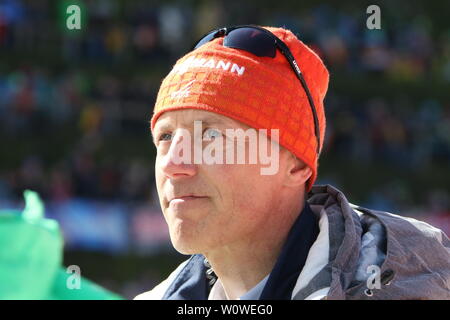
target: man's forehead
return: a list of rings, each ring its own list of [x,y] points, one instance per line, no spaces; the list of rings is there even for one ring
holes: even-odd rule
[[[234,127],[250,128],[247,125],[223,115],[213,112],[203,110],[193,109],[185,109],[179,110],[169,111],[165,112],[160,116],[155,125],[155,130],[158,130],[170,127],[191,127],[194,125],[194,121],[201,121],[203,125],[216,125],[226,127]]]

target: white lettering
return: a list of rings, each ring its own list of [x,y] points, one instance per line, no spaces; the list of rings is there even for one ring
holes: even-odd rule
[[[366,284],[368,289],[380,289],[381,287],[380,275],[381,273],[380,267],[376,265],[369,265],[367,268],[367,273],[371,273],[367,280]]]
[[[66,23],[66,27],[70,30],[74,30],[75,29],[80,30],[81,28],[81,10],[79,6],[77,5],[71,5],[67,7],[66,12],[66,13],[71,15],[67,17]]]
[[[372,14],[367,18],[366,23],[367,28],[371,30],[376,29],[381,29],[381,11],[379,6],[377,5],[371,5],[367,7],[366,12],[368,14]]]
[[[214,60],[212,59],[211,58],[208,62],[203,65],[203,67],[211,68],[215,68],[216,65]]]
[[[242,76],[244,74],[245,68],[244,66],[241,67],[236,64],[233,64],[231,71],[232,72],[237,72],[238,74],[238,75]]]
[[[77,265],[71,265],[67,267],[66,272],[66,273],[71,274],[67,279],[66,282],[66,287],[71,290],[77,289],[77,290],[81,289],[81,271],[79,266]]]
[[[171,73],[175,73],[182,74],[186,72],[191,68],[201,68],[220,69],[228,72],[235,73],[242,77],[245,71],[245,67],[234,63],[229,71],[231,63],[232,62],[220,60],[216,63],[214,59],[207,60],[203,58],[196,58],[190,57],[184,61],[174,66]]]
[[[193,164],[223,164],[225,159],[225,164],[257,164],[259,159],[260,164],[270,166],[260,168],[261,175],[273,175],[277,173],[279,168],[279,129],[271,129],[271,136],[268,137],[266,128],[257,130],[252,128],[245,130],[241,128],[233,129],[225,129],[225,135],[223,135],[219,129],[213,129],[222,134],[209,138],[203,137],[202,121],[196,120],[194,123],[194,144],[193,149],[194,155]],[[170,161],[176,164],[192,164],[192,140],[190,131],[188,129],[180,128],[173,132],[172,141],[167,151],[166,161]],[[268,141],[272,142],[269,151]],[[226,142],[224,150],[224,138]],[[208,142],[204,147],[204,142]]]
[[[219,60],[219,61],[216,68],[218,68],[223,67],[221,68],[225,71],[228,71],[229,67],[231,63],[229,62],[228,61],[225,65],[225,62],[221,60]]]
[[[204,315],[206,319],[209,315],[212,307],[195,307],[189,306],[185,304],[184,307],[178,307],[177,314],[182,315]]]

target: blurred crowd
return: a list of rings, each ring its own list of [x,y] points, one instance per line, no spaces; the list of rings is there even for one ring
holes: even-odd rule
[[[4,137],[21,137],[25,139],[40,139],[40,134],[61,134],[73,126],[75,137],[69,151],[50,164],[45,162],[40,154],[32,154],[20,160],[12,170],[0,171],[0,188],[3,197],[17,197],[24,188],[34,188],[51,200],[85,197],[110,199],[121,198],[145,201],[152,198],[153,191],[152,160],[132,156],[119,160],[104,154],[99,161],[98,153],[104,141],[129,134],[131,139],[148,135],[148,122],[161,78],[170,70],[171,63],[186,51],[199,35],[221,24],[257,21],[261,24],[286,26],[295,32],[323,57],[332,74],[332,81],[357,76],[369,84],[374,83],[364,77],[375,72],[381,81],[392,79],[408,81],[432,80],[438,83],[450,83],[450,29],[435,30],[429,16],[421,15],[406,21],[401,12],[383,21],[382,30],[368,30],[365,26],[366,14],[356,11],[337,11],[327,5],[315,6],[298,12],[283,10],[274,13],[261,7],[255,11],[219,1],[206,1],[191,5],[175,2],[150,6],[146,1],[84,1],[89,18],[82,33],[63,32],[52,24],[57,17],[51,1],[36,1],[3,0],[0,4],[0,55],[17,62],[1,63],[0,76],[0,124]],[[435,98],[425,93],[421,99],[412,98],[406,91],[387,97],[369,94],[364,99],[353,97],[350,91],[330,90],[326,102],[328,125],[323,157],[351,158],[367,165],[379,163],[405,168],[427,170],[437,163],[448,163],[450,159],[450,100]],[[50,58],[42,63],[32,58],[40,53]],[[58,61],[75,63],[76,68],[62,67]],[[130,71],[123,74],[113,71],[121,66]],[[396,10],[390,8],[388,14],[395,14]],[[98,65],[106,65],[109,69],[100,69]],[[13,60],[17,54],[22,61]],[[152,148],[148,143],[141,148]]]
[[[300,10],[281,10],[273,11],[262,2],[257,8],[250,3],[230,3],[226,1],[161,2],[106,0],[84,1],[84,7],[89,17],[88,22],[83,25],[86,30],[80,33],[64,32],[64,25],[61,20],[62,8],[56,10],[58,2],[46,1],[1,0],[0,5],[0,48],[17,53],[25,50],[42,51],[48,57],[54,57],[73,64],[77,61],[107,64],[116,63],[140,63],[171,62],[190,48],[195,40],[210,29],[227,24],[259,23],[265,25],[285,26],[295,32],[304,41],[312,46],[334,70],[343,70],[354,73],[379,72],[391,78],[413,81],[420,79],[436,79],[450,81],[450,31],[449,27],[438,29],[432,17],[425,14],[422,9],[423,3],[411,4],[409,8],[403,8],[402,4],[381,5],[382,24],[380,30],[369,30],[366,26],[367,15],[364,7],[356,7],[345,10],[338,10],[328,5],[316,5]]]
[[[382,97],[371,97],[361,104],[351,102],[351,98],[341,99],[333,95],[328,98],[326,106],[328,122],[327,131],[329,152],[335,155],[352,158],[367,164],[385,163],[399,168],[425,170],[436,164],[448,164],[450,160],[450,104],[444,105],[431,98],[420,101],[414,101],[406,96],[400,96],[393,101]]]

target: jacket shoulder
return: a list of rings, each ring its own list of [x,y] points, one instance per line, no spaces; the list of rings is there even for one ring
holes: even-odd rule
[[[372,293],[380,299],[450,299],[450,241],[447,235],[441,230],[427,223],[413,218],[401,216],[392,213],[359,207],[352,208],[359,214],[364,213],[378,219],[385,228],[386,232],[386,247],[387,251],[385,260],[381,267],[381,279],[384,272],[390,272],[392,281],[381,287],[381,289]]]
[[[140,294],[136,296],[133,300],[159,300],[163,299],[165,293],[173,281],[176,277],[183,269],[185,267],[189,260],[187,260],[182,263],[169,275],[167,279],[166,279],[156,286],[151,290]]]
[[[359,214],[364,213],[377,217],[385,226],[390,231],[389,235],[398,238],[406,235],[414,237],[422,237],[427,238],[432,241],[436,241],[446,247],[450,247],[450,241],[447,235],[440,229],[426,222],[417,219],[388,212],[375,210],[366,208],[352,204],[349,205]],[[405,242],[407,239],[403,239]]]

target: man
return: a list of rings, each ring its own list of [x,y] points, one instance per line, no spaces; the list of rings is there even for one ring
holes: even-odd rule
[[[169,228],[172,243],[179,252],[193,256],[178,267],[167,279],[150,291],[139,295],[136,299],[443,299],[450,298],[450,241],[443,232],[425,223],[384,212],[359,207],[349,203],[340,191],[329,185],[313,186],[317,176],[318,160],[325,136],[325,116],[323,102],[328,86],[328,71],[318,56],[291,32],[282,28],[251,26],[238,26],[214,31],[202,38],[193,50],[179,60],[161,85],[150,127],[157,150],[155,169],[160,204]],[[272,170],[264,171],[269,163],[264,152],[270,143],[270,157],[275,156],[276,163],[270,163]],[[246,162],[237,160],[239,151],[243,151]],[[251,162],[250,156],[259,155],[258,160]]]

